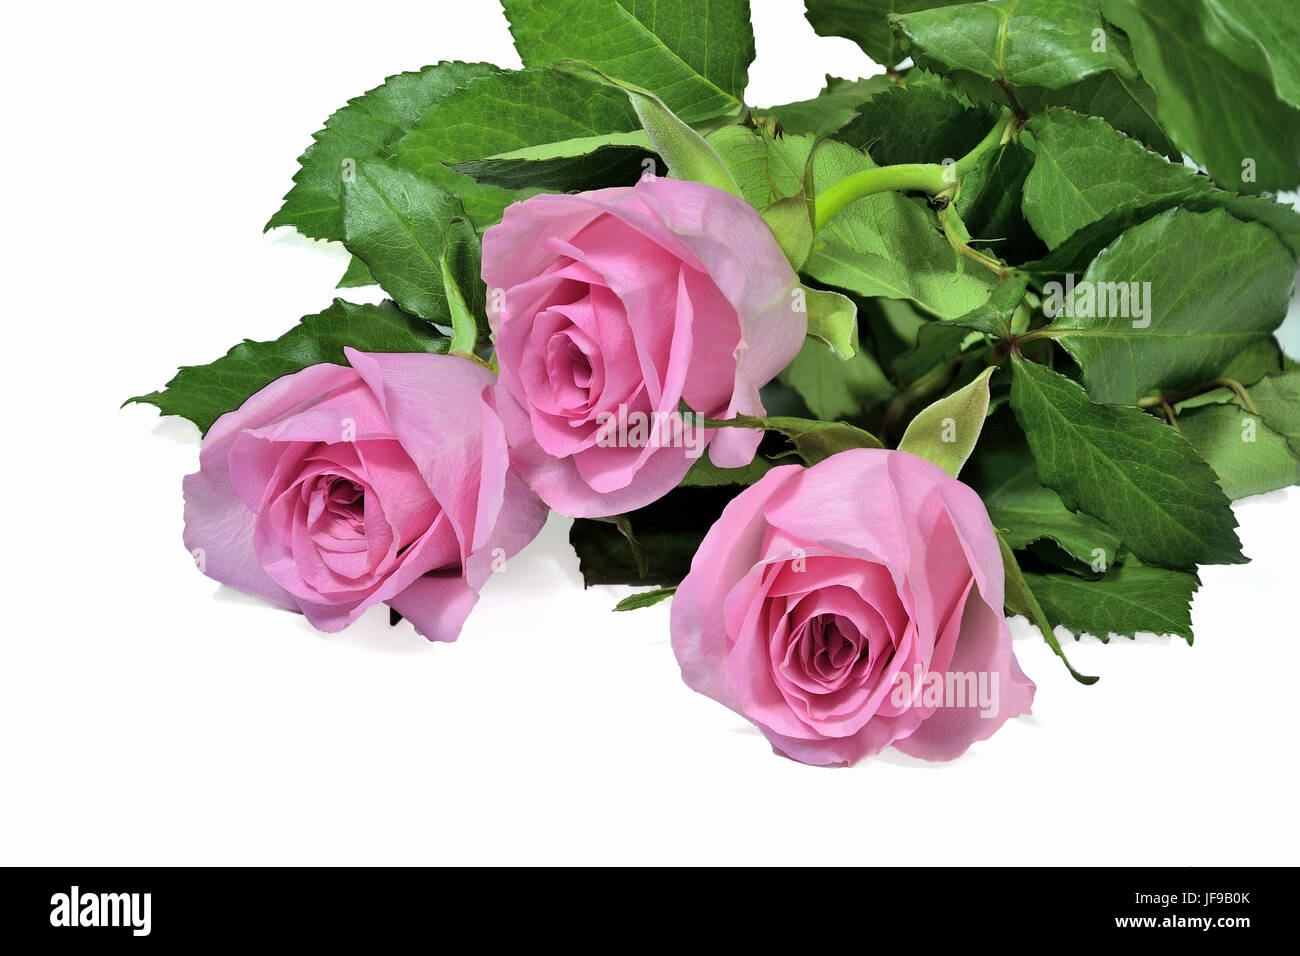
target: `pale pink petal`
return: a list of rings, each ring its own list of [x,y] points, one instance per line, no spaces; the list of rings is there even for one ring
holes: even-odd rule
[[[988,739],[1010,718],[1030,713],[1036,687],[1022,672],[1014,656],[1009,630],[1000,610],[994,610],[976,593],[972,591],[961,619],[961,628],[949,670],[965,674],[986,675],[989,691],[994,690],[993,678],[996,674],[996,692],[990,714],[984,714],[978,705],[962,707],[947,706],[937,709],[908,737],[895,743],[895,747],[908,755],[932,761],[951,760],[965,752],[976,741]]]
[[[497,560],[514,556],[536,537],[546,520],[549,509],[523,481],[510,462],[504,427],[500,420],[493,401],[494,388],[486,387],[479,396],[482,431],[482,463],[478,507],[471,553],[465,563],[465,575],[470,586],[479,589],[497,565]]]
[[[345,354],[372,391],[387,418],[392,434],[400,441],[453,526],[462,545],[462,558],[468,556],[478,504],[476,483],[465,476],[479,474],[481,467],[481,422],[478,415],[465,414],[467,402],[472,402],[494,380],[490,371],[475,361],[457,356],[414,353],[378,354],[345,349]]]
[[[729,503],[703,540],[692,561],[691,570],[674,596],[670,614],[672,646],[688,686],[739,712],[736,692],[726,681],[725,668],[729,649],[724,617],[724,604],[731,589],[762,560],[761,546],[766,528],[763,511],[767,501],[787,483],[799,475],[803,469],[793,465],[773,468],[756,483]]]
[[[734,195],[698,183],[648,178],[635,185],[566,196],[538,196],[512,206],[485,235],[483,276],[495,306],[493,322],[501,371],[498,398],[515,464],[529,485],[555,509],[574,516],[605,516],[648,504],[673,489],[694,461],[678,440],[631,447],[608,447],[594,424],[620,407],[674,417],[683,398],[691,409],[714,418],[764,414],[758,390],[794,358],[806,333],[806,317],[795,296],[798,280],[760,214]],[[762,436],[759,430],[725,429],[710,432],[692,451],[710,443],[713,463],[738,467],[752,460]],[[616,296],[620,309],[600,305],[601,295]]]
[[[233,442],[244,429],[261,427],[309,407],[312,403],[355,380],[353,370],[337,365],[316,365],[272,382],[234,411],[220,417],[206,433],[200,454],[200,470],[184,479],[185,517],[184,544],[209,577],[288,608],[297,609],[297,602],[265,573],[256,557],[252,539],[256,517],[233,488],[228,458]]]
[[[836,552],[868,560],[889,568],[899,583],[912,555],[890,467],[891,452],[881,449],[852,449],[830,457],[814,468],[805,469],[777,493],[765,509],[769,524],[805,541],[819,543]],[[933,483],[934,476],[920,472],[916,479]],[[929,466],[945,477],[940,469]]]
[[[412,623],[416,631],[430,641],[453,642],[457,639],[465,621],[478,599],[478,592],[469,586],[459,574],[430,574],[420,577],[399,594],[387,601],[388,605]]]
[[[901,452],[862,449],[843,452],[807,469],[785,468],[779,481],[743,490],[711,530],[676,595],[671,617],[673,645],[687,683],[754,721],[780,754],[814,765],[846,765],[893,745],[908,754],[932,760],[952,759],[1017,715],[1028,713],[1035,689],[1016,663],[1003,614],[1001,558],[992,524],[977,494],[931,463]]]

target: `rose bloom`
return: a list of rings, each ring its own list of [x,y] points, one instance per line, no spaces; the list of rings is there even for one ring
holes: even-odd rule
[[[484,367],[465,358],[427,354],[368,354],[345,349],[351,367],[323,363],[278,379],[213,424],[202,444],[199,471],[184,478],[185,542],[209,577],[304,614],[315,627],[332,632],[348,626],[370,605],[384,602],[410,620],[418,632],[431,640],[454,641],[494,566],[526,545],[542,527],[547,510],[509,465],[502,425],[483,397],[494,376]]]
[[[840,452],[810,468],[779,466],[731,501],[705,538],[672,602],[672,643],[686,683],[754,722],[780,754],[811,765],[845,765],[889,747],[926,760],[949,760],[995,732],[1008,718],[1029,713],[1035,688],[1018,667],[1003,612],[1004,581],[999,546],[987,512],[977,493],[928,461],[903,452],[861,449]]]
[[[647,177],[633,187],[610,188],[574,195],[540,195],[511,206],[484,237],[482,274],[487,286],[501,374],[495,397],[516,464],[530,485],[551,507],[569,516],[601,517],[629,511],[655,501],[679,483],[708,440],[713,463],[734,468],[751,462],[762,433],[734,428],[684,435],[677,414],[682,399],[692,411],[713,417],[765,414],[758,391],[794,358],[806,334],[806,318],[794,293],[800,284],[771,231],[754,208],[728,192],[693,182]],[[659,422],[664,431],[637,440],[637,420]],[[633,426],[616,435],[611,424],[630,419]]]

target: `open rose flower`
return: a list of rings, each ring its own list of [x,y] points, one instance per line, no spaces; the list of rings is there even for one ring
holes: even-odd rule
[[[806,334],[806,316],[797,307],[797,278],[772,233],[754,208],[730,193],[699,183],[650,177],[636,185],[571,195],[540,195],[512,206],[484,236],[482,275],[488,286],[501,375],[495,395],[517,468],[550,506],[569,516],[598,517],[629,511],[660,498],[680,481],[709,439],[711,461],[724,468],[750,462],[762,434],[733,428],[712,434],[677,416],[681,399],[695,412],[714,417],[764,414],[758,391],[794,358]]]
[[[849,764],[889,746],[927,760],[950,760],[995,732],[1008,718],[1029,713],[1035,688],[1016,663],[1003,610],[1003,568],[995,533],[983,504],[974,491],[923,459],[898,451],[858,449],[839,453],[810,468],[780,466],[735,498],[710,530],[672,602],[672,644],[687,684],[738,712],[758,726],[780,754],[815,765]]]
[[[399,612],[430,640],[454,641],[496,562],[516,553],[537,534],[547,510],[510,467],[501,423],[483,397],[494,378],[486,368],[462,357],[425,354],[368,354],[346,349],[350,367],[322,363],[276,380],[214,423],[203,441],[199,471],[185,478],[185,542],[209,577],[303,613],[316,628],[336,632],[352,622],[368,607],[382,601]]]

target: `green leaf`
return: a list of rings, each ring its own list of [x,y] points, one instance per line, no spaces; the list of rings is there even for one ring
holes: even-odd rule
[[[714,464],[706,453],[697,459],[681,482],[679,487],[702,487],[747,486],[757,482],[772,466],[768,460],[760,455],[755,457],[748,465],[736,468],[722,468]]]
[[[440,274],[447,300],[453,333],[449,347],[450,353],[473,356],[480,334],[479,324],[468,306],[446,252],[439,256]]]
[[[983,427],[989,406],[989,380],[996,368],[990,366],[978,375],[972,382],[929,405],[913,418],[899,443],[898,450],[910,453],[937,464],[955,478],[973,450]]]
[[[626,95],[651,146],[664,161],[673,177],[702,183],[739,195],[739,190],[728,169],[702,136],[683,121],[654,93],[609,76],[584,61],[571,60],[556,64],[558,68],[570,74],[620,90]]]
[[[1050,541],[1071,558],[1090,569],[1111,568],[1118,560],[1120,540],[1105,524],[1083,513],[1072,513],[1063,504],[1059,495],[1039,483],[1035,466],[1031,458],[1025,467],[1004,486],[985,501],[993,522],[1015,549],[1023,549],[1040,542]]]
[[[536,189],[569,192],[576,192],[621,185],[632,185],[646,173],[660,171],[643,132],[609,134],[586,141],[580,139],[525,148],[485,159],[447,164],[451,169],[474,179],[477,183],[500,187],[509,190]]]
[[[801,190],[798,194],[780,199],[761,211],[762,217],[773,233],[788,261],[797,272],[802,268],[812,251],[815,231],[814,216],[816,211]]]
[[[806,16],[819,36],[845,37],[857,43],[872,60],[891,70],[907,58],[890,28],[889,18],[892,13],[904,13],[963,2],[963,0],[806,0]]]
[[[986,336],[971,329],[957,320],[925,322],[917,332],[915,347],[896,357],[891,366],[892,379],[903,387],[913,384],[938,367],[946,366],[957,359],[970,348],[987,344]]]
[[[859,349],[852,358],[846,360],[837,356],[818,341],[806,341],[798,354],[788,367],[780,373],[779,380],[796,391],[810,410],[819,420],[830,421],[858,418],[877,405],[891,397],[896,392],[870,351]]]
[[[847,423],[820,421],[787,416],[759,417],[738,415],[726,420],[704,419],[705,427],[713,428],[726,427],[758,428],[777,432],[789,440],[806,464],[813,465],[841,451],[857,448],[882,448],[883,444],[868,432]]]
[[[1193,408],[1178,417],[1180,430],[1214,470],[1226,495],[1232,499],[1270,492],[1300,482],[1300,463],[1292,452],[1285,437],[1266,425],[1258,416],[1252,415],[1234,403]]]
[[[1044,311],[1057,316],[1047,332],[1069,351],[1083,370],[1083,380],[1090,395],[1099,402],[1133,404],[1152,389],[1184,388],[1215,380],[1235,355],[1269,338],[1286,315],[1294,277],[1294,258],[1272,231],[1256,223],[1241,222],[1222,210],[1194,214],[1176,207],[1132,228],[1098,255],[1071,296],[1060,282],[1045,285]]]
[[[989,108],[973,106],[949,85],[938,83],[921,83],[891,87],[863,104],[857,117],[840,131],[836,138],[856,148],[867,150],[875,162],[884,165],[911,163],[940,163],[962,157],[980,142],[997,120],[997,113]]]
[[[618,178],[627,176],[627,157],[640,154],[646,143],[635,111],[624,92],[549,68],[501,72],[478,79],[442,99],[395,145],[399,163],[422,174],[447,191],[459,195],[472,219],[481,226],[494,222],[506,206],[529,194],[491,184],[495,180],[511,183],[563,182],[595,176],[602,167]],[[478,182],[452,166],[466,164],[485,181]]]
[[[983,78],[1000,86],[1061,88],[1108,69],[1129,77],[1136,75],[1131,63],[1127,62],[1114,42],[1097,42],[1106,32],[1096,0],[994,0],[918,12],[891,18],[904,41],[904,49],[922,66],[951,74],[955,72]]]
[[[920,347],[922,331],[928,326],[947,323],[936,323],[909,302],[877,297],[864,299],[859,302],[859,323],[862,330],[861,337],[871,343],[871,349],[880,364],[899,388],[911,385],[914,377],[902,378],[896,373],[895,366],[907,354]],[[920,371],[926,371],[930,366],[926,366]]]
[[[1277,338],[1260,341],[1237,355],[1224,369],[1222,378],[1231,379],[1243,385],[1252,385],[1266,376],[1278,373],[1282,368],[1283,356]]]
[[[890,80],[882,75],[853,80],[840,79],[827,74],[825,87],[818,96],[812,99],[755,109],[755,113],[759,118],[775,117],[785,134],[830,135],[855,118],[859,107],[881,91],[894,88]]]
[[[1182,435],[1136,408],[1094,404],[1078,384],[1051,370],[1018,357],[1013,359],[1012,407],[1033,452],[1041,482],[1057,491],[1070,510],[1081,510],[1105,522],[1144,562],[1188,570],[1198,564],[1237,563],[1244,561],[1235,531],[1236,520],[1213,472]]]
[[[1158,93],[1158,117],[1175,142],[1195,160],[1203,164],[1216,181],[1249,191],[1290,189],[1300,183],[1300,111],[1278,100],[1271,82],[1255,72],[1242,68],[1207,41],[1204,20],[1189,15],[1187,0],[1101,0],[1106,17],[1128,33],[1140,71]],[[1253,180],[1244,179],[1248,162],[1253,164]]]
[[[1033,153],[1039,158],[1024,184],[1023,210],[1036,232],[1053,250],[1094,222],[1106,225],[1087,234],[1088,246],[1074,257],[1093,255],[1104,243],[1131,226],[1176,205],[1199,213],[1220,207],[1240,219],[1261,222],[1274,230],[1296,256],[1300,253],[1300,215],[1288,206],[1265,198],[1242,196],[1215,188],[1210,180],[1180,163],[1170,163],[1112,128],[1103,120],[1053,108],[1031,119],[1025,129],[1032,135]]]
[[[923,202],[891,192],[867,196],[842,209],[818,234],[814,252],[804,271],[818,282],[861,295],[910,300],[939,318],[956,318],[976,308],[988,298],[992,275],[985,270],[959,269],[957,254],[938,230],[934,215]],[[814,162],[814,182],[818,192],[844,177],[876,166],[870,158],[843,144],[828,140],[818,149]]]
[[[920,85],[939,86],[969,105],[1001,107],[1008,104],[1027,117],[1053,107],[1062,107],[1084,114],[1103,117],[1115,128],[1176,160],[1181,158],[1181,152],[1168,138],[1157,119],[1155,91],[1140,77],[1132,75],[1129,66],[1133,61],[1131,47],[1123,33],[1108,29],[1105,41],[1113,46],[1122,70],[1109,69],[1090,75],[1079,81],[1059,88],[1049,88],[1037,86],[1002,87],[982,77],[957,72],[951,77],[939,78],[923,70],[912,70],[904,82],[905,86],[917,85],[910,77],[921,77]],[[903,122],[894,135],[915,136],[917,131],[907,129],[906,124],[913,110],[904,110],[902,118]]]
[[[1000,146],[981,159],[980,164],[964,176],[956,200],[956,207],[968,229],[978,242],[987,242],[995,253],[1008,262],[1017,263],[1039,257],[1045,249],[1021,210],[1021,195],[1034,163],[1033,153],[1015,141]]]
[[[354,180],[346,185],[344,220],[346,246],[363,261],[376,280],[405,310],[448,327],[452,324],[452,313],[443,279],[443,257],[481,328],[486,329],[486,294],[479,276],[481,251],[478,233],[467,220],[458,199],[416,173],[374,160],[359,165]]]
[[[1231,370],[1223,378],[1251,385],[1246,390],[1254,410],[1269,428],[1286,438],[1293,453],[1300,455],[1300,369],[1287,358],[1285,371],[1269,370],[1273,373],[1250,384],[1239,372]],[[1242,403],[1234,391],[1225,387],[1200,394],[1179,403],[1177,407],[1180,414],[1186,409],[1208,404],[1230,402]]]
[[[953,361],[975,345],[987,345],[989,338],[998,341],[1008,340],[1013,332],[1013,318],[1024,297],[1028,282],[1028,276],[1016,275],[1002,280],[993,290],[988,300],[964,315],[943,321],[924,321],[916,328],[913,347],[894,358],[891,364],[892,380],[905,387],[920,379],[936,367]],[[876,347],[880,351],[880,343],[877,335]],[[1017,326],[1014,331],[1023,331]]]
[[[1196,573],[1148,566],[1131,557],[1099,578],[1089,579],[1066,573],[1025,573],[1025,580],[1051,624],[1064,626],[1078,636],[1088,632],[1105,642],[1113,634],[1132,638],[1139,632],[1179,635],[1191,644],[1193,640],[1190,602],[1200,583]]]
[[[747,0],[556,0],[502,0],[515,44],[525,67],[545,67],[562,60],[583,60],[615,78],[658,94],[672,111],[689,123],[740,111],[755,50]]]
[[[1015,275],[1002,279],[993,289],[988,300],[977,306],[969,312],[950,321],[955,324],[981,331],[996,338],[1005,339],[1020,328],[1015,324],[1015,314],[1024,299],[1029,279],[1023,275]]]
[[[990,105],[1011,105],[1026,116],[1053,107],[1065,107],[1081,113],[1103,117],[1113,126],[1171,158],[1178,159],[1181,155],[1159,124],[1156,114],[1156,95],[1151,86],[1133,72],[1131,47],[1123,33],[1113,29],[1106,29],[1105,40],[1114,65],[1062,86],[1000,84],[983,75],[955,71],[947,81],[976,103]],[[1090,20],[1096,9],[1096,2],[1080,5]],[[1090,30],[1105,29],[1094,24]],[[1090,46],[1095,40],[1090,32]]]
[[[1253,404],[1269,426],[1286,437],[1293,451],[1300,456],[1300,370],[1293,367],[1288,371],[1261,379],[1248,390]]]
[[[1111,126],[1175,161],[1180,161],[1182,155],[1158,123],[1155,91],[1140,77],[1128,78],[1112,70],[1091,76],[1075,84],[1058,89],[1023,88],[1016,93],[1018,101],[1027,112],[1034,114],[1053,108],[1063,108],[1082,114],[1104,118]],[[1124,35],[1112,30],[1108,35],[1119,43]],[[1122,45],[1126,52],[1129,48],[1125,39]]]
[[[428,110],[443,97],[473,79],[495,73],[498,68],[486,63],[443,62],[416,72],[398,74],[387,79],[384,84],[354,99],[327,119],[324,128],[312,136],[314,141],[299,159],[300,167],[280,210],[267,222],[267,229],[288,224],[310,238],[342,240],[342,197],[345,171],[366,158],[391,158],[393,145]]]
[[[274,341],[262,342],[245,341],[231,349],[225,356],[204,366],[182,367],[163,390],[132,398],[123,403],[148,403],[157,406],[163,415],[178,415],[193,421],[204,434],[221,415],[239,408],[248,398],[278,378],[318,363],[347,364],[342,350],[348,345],[361,351],[385,353],[404,352],[446,353],[449,340],[426,322],[403,312],[391,301],[376,305],[353,304],[337,298],[327,310],[303,318],[298,325]]]
[[[997,537],[1003,561],[1005,586],[1004,604],[1007,610],[1026,617],[1038,627],[1048,645],[1062,661],[1076,681],[1085,685],[1097,683],[1098,677],[1082,675],[1071,665],[1040,605],[1029,586],[1011,549],[1001,535]]]
[[[993,523],[1012,550],[1022,550],[1038,542],[1049,540],[1082,565],[1102,570],[1113,566],[1118,558],[1121,540],[1108,526],[1087,514],[1068,510],[1058,494],[1040,483],[1036,464],[1022,433],[1006,409],[991,417],[983,438],[965,467],[963,480],[979,493]]]
[[[673,596],[678,588],[674,587],[667,587],[636,593],[620,601],[612,610],[619,612],[639,609],[655,605]]]
[[[807,335],[821,342],[841,359],[851,359],[858,351],[857,330],[857,306],[848,298],[838,293],[802,286],[802,290],[806,307]]]
[[[741,126],[727,126],[708,134],[706,140],[730,171],[744,199],[760,211],[785,198],[796,196],[803,187],[804,172],[816,138],[809,135],[786,135],[779,138]]]
[[[1238,66],[1271,80],[1277,97],[1293,106],[1300,106],[1300,18],[1297,6],[1289,0],[1254,0],[1250,3],[1239,0],[1202,0],[1198,13],[1210,43]]]
[[[349,263],[345,272],[336,285],[338,289],[364,287],[376,284],[375,279],[370,274],[364,263],[355,256],[350,256]]]

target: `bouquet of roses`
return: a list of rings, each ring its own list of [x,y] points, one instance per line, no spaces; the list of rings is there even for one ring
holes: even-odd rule
[[[343,244],[353,256],[340,288],[378,284],[391,299],[375,306],[339,300],[269,343],[246,341],[207,366],[183,368],[163,389],[135,399],[192,420],[204,433],[198,471],[184,479],[185,543],[205,574],[339,631],[380,602],[430,640],[454,641],[487,579],[537,534],[550,509],[574,519],[570,539],[587,584],[644,584],[618,611],[671,599],[671,643],[687,684],[756,723],[779,753],[813,765],[847,764],[891,746],[922,759],[949,760],[1030,707],[1035,689],[1014,658],[1006,614],[1025,614],[1068,668],[1056,629],[1101,636],[1172,632],[1192,642],[1189,607],[1200,565],[1243,562],[1230,501],[1296,483],[1300,453],[1300,371],[1273,337],[1288,310],[1300,241],[1300,216],[1267,193],[1300,185],[1300,14],[1283,0],[1236,6],[1209,0],[807,0],[818,33],[851,37],[887,71],[870,79],[830,79],[817,98],[755,110],[742,101],[754,49],[747,0],[503,0],[523,70],[452,61],[393,76],[327,118],[269,225]]]

